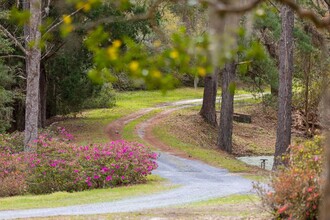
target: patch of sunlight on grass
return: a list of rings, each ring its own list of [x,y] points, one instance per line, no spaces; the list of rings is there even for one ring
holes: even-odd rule
[[[166,130],[166,126],[158,126],[153,127],[153,134],[160,140],[168,145],[186,153],[194,158],[198,159],[212,165],[220,167],[227,169],[232,172],[249,172],[252,168],[246,164],[236,159],[232,156],[220,151],[212,149],[207,149],[192,145],[187,143],[183,143],[182,141],[175,137],[170,135]]]
[[[116,102],[117,106],[127,108],[133,109],[137,110],[138,109],[151,107],[157,104],[182,100],[187,99],[197,99],[203,97],[203,88],[196,88],[198,89],[190,88],[178,88],[180,89],[171,90],[167,91],[164,95],[161,91],[143,91],[121,92],[117,93]]]
[[[147,183],[113,188],[103,189],[97,189],[86,191],[70,193],[66,192],[58,192],[50,194],[44,195],[29,195],[10,197],[4,198],[0,198],[0,210],[16,210],[21,209],[44,208],[59,207],[93,203],[108,202],[141,195],[151,194],[175,188],[177,186],[166,183],[165,180],[158,176],[152,175],[148,177]]]
[[[204,201],[203,201],[196,202],[186,205],[191,207],[210,206],[216,205],[233,204],[239,204],[243,203],[256,202],[260,201],[260,199],[257,195],[249,194],[234,194],[236,195],[231,195],[229,196],[212,199]]]
[[[248,99],[236,100],[234,101],[236,105],[244,105],[257,104],[262,102],[262,99],[260,98],[250,98]]]

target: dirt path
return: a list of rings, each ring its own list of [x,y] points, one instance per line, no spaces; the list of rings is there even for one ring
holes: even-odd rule
[[[143,110],[120,119],[112,123],[105,129],[112,140],[120,138],[123,127],[129,122],[140,117],[157,108],[164,108],[164,111],[158,114],[154,117],[140,124],[137,129],[138,134],[145,140],[154,146],[162,150],[158,159],[159,168],[153,173],[167,179],[172,183],[181,186],[172,190],[158,193],[153,195],[143,196],[111,202],[93,204],[79,205],[67,207],[6,211],[0,211],[0,219],[28,218],[33,217],[61,216],[68,215],[86,215],[112,213],[129,212],[166,207],[173,205],[180,205],[188,203],[236,194],[243,194],[250,193],[252,188],[252,182],[237,175],[228,172],[227,170],[213,167],[199,161],[187,159],[188,155],[181,155],[152,136],[151,131],[152,125],[167,115],[176,110],[200,104],[201,100],[188,100],[190,101],[177,102]]]
[[[117,140],[122,138],[122,136],[121,134],[125,125],[130,122],[139,118],[146,114],[155,109],[156,108],[147,108],[149,109],[144,109],[137,112],[124,117],[116,120],[108,125],[106,127],[104,130],[105,134],[109,137],[110,140]]]

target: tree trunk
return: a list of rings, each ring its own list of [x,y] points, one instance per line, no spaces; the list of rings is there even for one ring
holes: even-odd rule
[[[234,92],[230,90],[230,86],[234,84],[236,72],[236,62],[233,57],[233,60],[228,62],[225,66],[222,72],[222,95],[220,115],[220,119],[218,135],[217,146],[221,149],[230,153],[232,152],[232,140],[233,120],[234,104]],[[236,38],[237,40],[237,28],[238,28],[241,15],[237,14],[228,14],[222,19],[223,21],[219,24],[223,23],[224,27],[225,27],[223,33],[225,32],[224,39],[228,39],[230,38],[234,39],[229,46],[227,42],[221,42],[227,44],[226,47],[231,50],[235,49],[237,46]],[[239,0],[233,1],[227,1],[227,5],[234,5],[241,4],[245,3],[245,0]],[[222,53],[230,51],[222,51]]]
[[[322,128],[323,126],[327,139],[326,137],[325,148],[325,169],[324,174],[325,180],[325,184],[323,188],[323,198],[320,207],[320,219],[323,220],[328,220],[330,215],[329,213],[330,211],[330,90],[328,89],[329,90],[324,93],[325,94],[320,104],[319,109],[321,114],[321,118]]]
[[[278,165],[285,164],[281,157],[287,150],[291,142],[291,135],[292,111],[291,107],[292,99],[292,85],[293,63],[293,39],[294,17],[294,12],[287,6],[282,6],[281,10],[282,26],[282,30],[280,44],[279,48],[280,52],[280,62],[279,81],[278,110],[277,129],[277,133],[273,169],[276,169]]]
[[[271,95],[275,96],[276,97],[277,97],[279,92],[278,88],[274,87],[276,86],[271,85]]]
[[[225,151],[232,154],[232,137],[233,123],[234,101],[234,94],[229,87],[235,82],[236,68],[236,62],[232,62],[225,65],[222,76],[222,98],[221,102],[220,121],[219,132],[218,137],[217,144],[220,149]]]
[[[43,62],[41,62],[40,74],[39,87],[39,118],[38,127],[41,128],[45,128],[46,124],[46,109],[47,91],[47,86],[46,71],[45,66]]]
[[[311,54],[307,54],[305,57],[304,70],[305,89],[305,103],[304,109],[305,107],[305,112],[306,130],[306,135],[308,136],[310,135],[309,128],[309,123],[308,119],[309,113],[309,87],[310,79],[311,63]]]
[[[212,125],[217,126],[216,108],[215,104],[218,85],[217,83],[219,74],[220,67],[219,62],[219,58],[223,52],[223,37],[225,29],[226,23],[226,14],[221,15],[212,7],[210,7],[208,12],[209,14],[209,33],[211,37],[210,55],[213,63],[214,71],[212,75],[206,77],[204,81],[205,82],[204,89],[203,100],[203,104],[200,113],[203,118]]]
[[[206,121],[207,122],[213,126],[217,126],[216,107],[216,99],[218,84],[218,69],[216,69],[214,73],[211,75],[206,76],[204,80],[204,87],[203,102],[202,107],[200,111],[200,114]]]
[[[39,110],[38,106],[39,100],[39,87],[40,69],[41,51],[39,47],[39,43],[41,36],[39,29],[41,22],[41,0],[30,0],[30,10],[29,33],[28,39],[27,48],[28,53],[26,57],[27,88],[26,97],[26,105],[25,128],[25,138],[24,142],[25,146],[25,151],[29,151],[31,150],[28,144],[29,144],[38,137],[38,122]]]
[[[279,60],[278,49],[276,43],[266,35],[268,34],[264,32],[266,31],[261,31],[261,35],[263,40],[263,42],[271,58],[275,60],[276,66],[279,67]],[[276,97],[278,96],[278,87],[277,85],[278,83],[271,82],[270,84],[271,88],[271,95],[272,95]]]

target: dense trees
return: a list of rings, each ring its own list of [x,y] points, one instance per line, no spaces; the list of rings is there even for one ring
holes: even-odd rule
[[[25,123],[26,144],[37,137],[37,127],[44,127],[46,118],[59,114],[67,114],[71,112],[77,112],[86,107],[85,103],[92,103],[94,107],[106,107],[105,103],[113,105],[113,93],[104,91],[100,85],[92,84],[86,73],[93,65],[93,58],[83,45],[84,38],[89,30],[90,21],[101,20],[102,17],[111,15],[124,18],[128,13],[115,8],[110,4],[101,5],[90,13],[78,13],[82,8],[75,11],[72,7],[64,7],[63,2],[51,2],[51,4],[40,1],[36,2],[31,1],[16,5],[8,3],[1,3],[1,41],[1,68],[3,62],[8,64],[10,68],[2,68],[1,75],[9,75],[5,72],[11,71],[10,75],[19,75],[19,80],[3,80],[0,85],[8,88],[9,86],[19,88],[15,90],[26,89],[26,105],[21,102],[21,95],[16,95],[14,103],[9,92],[5,95],[6,99],[1,102],[2,110],[6,109],[6,113],[1,114],[1,118],[6,119],[2,125],[8,130],[12,121],[12,129],[24,130]],[[144,21],[130,22],[122,22],[118,21],[104,27],[111,32],[114,39],[119,39],[127,36],[137,41],[143,39],[146,34],[150,33],[149,23]],[[61,14],[71,13],[87,27],[78,28],[68,39],[61,39],[60,34],[66,29],[59,26],[65,21]],[[143,7],[135,7],[128,10],[131,14],[143,12]],[[26,64],[17,69],[16,64],[19,59]],[[8,50],[8,42],[12,42],[14,49]],[[11,22],[19,22],[20,26],[13,26]],[[24,121],[23,113],[27,116]],[[98,99],[91,102],[91,98]],[[22,83],[23,79],[27,81]]]
[[[0,61],[0,115],[0,133],[1,133],[7,130],[10,126],[10,124],[12,120],[12,116],[13,110],[12,105],[14,97],[14,91],[11,90],[11,87],[14,82],[14,79],[12,75],[11,69],[1,60]],[[0,43],[1,45],[0,50],[0,54],[10,54],[13,50],[10,43],[0,34]],[[9,55],[8,58],[10,57]]]
[[[261,0],[249,1],[199,1],[209,6],[210,43],[206,35],[200,33],[193,37],[198,22],[194,13],[204,13],[204,6],[196,7],[197,2],[191,1],[188,8],[186,0],[177,2],[179,7],[171,5],[171,11],[179,15],[182,11],[182,22],[187,27],[186,32],[174,33],[172,40],[160,30],[162,12],[159,8],[166,10],[168,5],[160,1],[136,1],[134,5],[126,1],[111,1],[106,3],[94,1],[81,2],[75,1],[76,5],[64,6],[63,3],[53,2],[50,6],[39,0],[31,0],[22,5],[18,3],[10,13],[13,2],[0,7],[7,9],[6,13],[0,12],[0,51],[1,55],[0,70],[0,132],[7,130],[14,118],[11,114],[22,114],[22,105],[14,105],[15,87],[20,87],[19,82],[11,75],[17,66],[6,59],[25,59],[24,75],[19,75],[26,80],[25,143],[27,144],[37,138],[38,126],[44,127],[46,117],[80,111],[89,98],[101,93],[111,97],[109,83],[105,86],[95,85],[87,78],[87,71],[94,80],[102,83],[110,79],[119,78],[123,75],[141,80],[151,88],[161,88],[165,90],[173,87],[175,80],[172,73],[189,73],[193,77],[205,76],[205,88],[203,104],[200,114],[210,123],[216,127],[217,121],[215,103],[218,84],[218,72],[221,72],[222,99],[219,128],[218,147],[228,152],[232,152],[233,101],[237,68],[238,64],[237,57],[245,55],[248,59],[247,71],[255,82],[263,81],[270,85],[272,95],[278,96],[278,113],[277,136],[274,168],[282,163],[280,157],[287,149],[291,141],[292,93],[304,96],[303,107],[307,134],[309,130],[309,114],[311,105],[317,106],[324,87],[328,84],[329,67],[328,52],[323,50],[325,39],[322,32],[313,28],[311,24],[295,18],[294,11],[297,18],[307,17],[319,27],[329,28],[330,20],[329,16],[330,4],[329,0],[319,1],[301,1],[279,0],[283,5],[267,3]],[[263,59],[254,59],[254,55],[243,52],[241,46],[237,46],[237,28],[245,18],[239,20],[242,14],[255,8],[260,2],[267,13],[261,12],[253,26],[257,33],[252,33],[251,39],[263,42],[264,48],[250,46],[256,51],[261,50],[264,55]],[[14,17],[21,25],[17,27],[7,17]],[[311,10],[302,10],[301,5],[310,6]],[[64,40],[58,36],[72,34]],[[108,100],[100,99],[102,103],[109,103]],[[125,88],[135,88],[128,86],[116,85]],[[211,59],[213,69],[208,66]],[[53,20],[42,19],[48,16]],[[80,23],[73,27],[73,22]],[[96,28],[102,23],[103,27]],[[293,81],[296,87],[291,86]],[[26,9],[28,13],[21,10]]]
[[[65,8],[61,2],[53,5],[44,5],[42,1],[32,0],[28,5],[18,6],[15,12],[17,17],[26,19],[24,12],[18,17],[17,9],[27,8],[30,12],[29,23],[16,34],[24,34],[25,42],[11,33],[14,29],[10,22],[1,25],[1,33],[13,42],[20,58],[25,57],[26,85],[26,117],[25,122],[26,144],[37,137],[37,126],[44,126],[46,117],[78,111],[84,107],[83,102],[91,95],[101,91],[101,87],[93,85],[86,77],[86,72],[101,82],[126,73],[134,78],[142,78],[150,87],[167,89],[174,86],[172,71],[189,73],[193,76],[205,76],[206,72],[213,73],[205,77],[205,86],[204,101],[200,114],[212,124],[216,125],[215,101],[219,69],[222,74],[222,100],[218,144],[221,149],[231,152],[233,101],[237,63],[236,33],[233,29],[237,28],[241,15],[255,7],[262,1],[225,1],[209,3],[210,12],[209,17],[211,32],[211,45],[205,36],[197,36],[196,42],[191,39],[192,32],[196,32],[195,27],[196,17],[194,13],[201,13],[202,7],[196,7],[196,3],[190,3],[189,10],[183,11],[182,22],[188,27],[185,35],[175,34],[172,40],[162,38],[162,32],[159,28],[162,13],[158,9],[162,1],[148,3],[139,1],[135,4],[119,3],[95,4],[94,10],[90,11],[94,3],[76,3],[77,10],[70,15],[60,18],[62,14],[74,11],[73,7]],[[318,54],[322,43],[317,44],[318,31],[298,20],[298,28],[294,28],[294,9],[299,17],[308,17],[320,27],[326,27],[328,20],[317,17],[317,13],[325,17],[324,9],[328,2],[324,1],[321,6],[310,3],[316,13],[302,10],[294,1],[283,1],[284,5],[281,10],[282,28],[279,21],[278,5],[264,3],[262,7],[271,12],[260,17],[255,24],[258,34],[251,35],[265,45],[265,59],[254,59],[253,55],[246,56],[249,69],[254,81],[264,80],[271,85],[272,95],[278,93],[279,108],[276,150],[276,156],[283,154],[290,143],[293,61],[293,43],[296,38],[299,50],[300,56],[295,61],[302,62],[304,94],[304,108],[307,127],[309,107],[311,96],[309,90],[313,85],[311,81],[312,71],[311,62],[316,61],[314,55]],[[49,32],[54,32],[52,37],[59,38],[60,33],[57,27],[63,22],[60,29],[64,35],[74,33],[66,40],[52,41]],[[214,70],[208,66],[208,56],[205,51],[192,58],[192,54],[210,48]],[[12,101],[3,99],[1,108],[6,110],[7,119],[11,110],[7,105]],[[41,19],[42,11],[53,19],[54,26]],[[171,10],[179,14],[186,2],[180,1],[180,7],[175,8],[172,4]],[[1,84],[3,92],[14,81],[8,80]],[[160,44],[165,43],[164,47],[151,48],[159,38]],[[104,26],[91,33],[90,30],[100,23]],[[194,51],[190,48],[197,44],[198,50]],[[74,27],[71,23],[75,21],[81,23]],[[89,50],[81,47],[83,41]],[[120,53],[122,59],[120,64],[118,57]],[[73,62],[80,65],[69,66]],[[79,47],[73,47],[78,41]],[[2,22],[6,18],[1,16]],[[242,53],[240,45],[238,51]],[[275,166],[280,162],[276,160]],[[46,110],[47,105],[50,110]]]

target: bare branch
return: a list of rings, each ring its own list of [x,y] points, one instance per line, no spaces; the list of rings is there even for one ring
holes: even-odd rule
[[[42,56],[41,60],[44,61],[48,60],[50,58],[58,52],[67,42],[64,42],[60,44],[57,48],[53,50],[53,48],[47,52],[47,53]]]
[[[46,34],[52,31],[64,22],[64,21],[63,17],[59,22],[55,24],[46,31],[45,34]],[[68,15],[66,16],[69,17],[74,16],[76,14],[81,11],[84,7],[82,7],[80,8]]]
[[[324,28],[330,31],[330,17],[321,18],[316,14],[313,11],[302,8],[292,0],[277,0],[277,1],[287,5],[296,12],[296,13],[300,18],[305,19],[307,18],[308,19],[312,21],[316,27],[320,28]]]
[[[25,61],[25,57],[20,55],[3,55],[5,56],[0,56],[0,59],[6,59],[15,58],[24,59]]]
[[[2,30],[6,36],[12,40],[15,45],[19,47],[24,54],[27,55],[28,53],[27,51],[22,44],[18,41],[16,37],[10,33],[7,29],[0,24],[0,30]]]
[[[330,31],[330,16],[324,18],[319,16],[314,12],[312,10],[308,10],[301,7],[293,0],[275,0],[290,7],[291,9],[295,11],[298,16],[303,19],[307,19],[311,21],[315,24],[316,27],[320,28],[324,28]],[[244,5],[240,5],[232,4],[233,5],[223,3],[223,1],[201,0],[199,1],[202,3],[206,3],[214,7],[220,14],[229,13],[244,13],[249,11],[256,7],[261,3],[267,1],[265,0],[254,0]]]
[[[229,13],[239,13],[239,14],[247,12],[251,10],[260,4],[260,3],[266,1],[264,0],[254,0],[249,3],[245,5],[227,4],[222,2],[209,0],[200,0],[201,3],[206,3],[209,5],[213,6],[220,14]]]
[[[108,24],[120,22],[133,22],[146,20],[150,20],[154,19],[156,17],[157,9],[163,2],[168,1],[166,0],[158,0],[153,4],[151,5],[147,13],[146,14],[138,15],[134,16],[130,18],[124,18],[120,16],[115,16],[107,17],[100,19],[96,21],[92,21],[85,24],[80,27],[78,25],[78,29],[91,29],[101,24]],[[151,21],[151,25],[154,26],[154,23]]]

